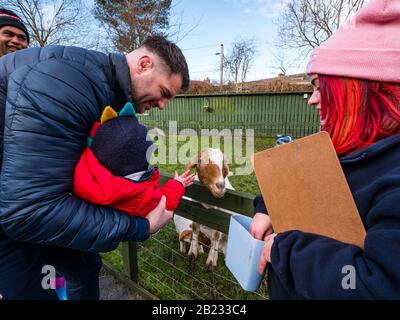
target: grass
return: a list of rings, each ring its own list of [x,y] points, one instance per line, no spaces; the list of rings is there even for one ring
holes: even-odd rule
[[[213,299],[217,300],[232,299],[244,300],[249,299],[265,299],[269,296],[266,290],[265,280],[256,293],[246,292],[241,288],[225,265],[223,255],[219,253],[218,266],[214,272],[210,272],[205,269],[208,252],[206,248],[204,254],[200,255],[196,261],[189,261],[187,256],[179,251],[179,243],[173,222],[169,224],[145,242],[140,244],[138,250],[139,285],[160,299],[166,300],[175,299],[181,300],[200,299]],[[230,177],[230,181],[236,190],[254,195],[258,194],[259,190],[254,173],[246,175],[239,175]],[[103,259],[117,270],[122,272],[123,268],[121,247],[113,252],[102,254]],[[162,172],[172,173],[176,171],[182,173],[186,164],[156,164]],[[186,146],[188,151],[188,159],[200,149],[200,142],[194,142],[180,141],[178,145],[178,149]],[[254,152],[260,151],[273,146],[273,139],[256,139],[254,141]],[[233,163],[229,163],[231,171],[235,171],[240,165]],[[224,146],[209,145],[213,147],[220,147],[224,152]]]
[[[252,195],[256,195],[260,193],[254,172],[249,173],[251,174],[241,175],[234,175],[229,178],[236,191],[248,193]],[[254,146],[254,152],[261,151],[271,147],[274,145],[274,138],[255,138],[252,142]],[[192,142],[186,141],[184,142],[178,142],[178,149],[186,145],[189,151],[185,159],[189,159],[200,150],[202,149],[201,144],[205,141]],[[189,160],[188,160],[183,163],[173,164],[163,164],[155,163],[154,165],[158,166],[162,172],[173,173],[177,170],[179,174],[183,172],[186,164]],[[231,154],[235,155],[235,150],[232,146],[225,146],[222,144],[212,144],[212,140],[210,137],[209,143],[210,147],[220,148],[225,153],[231,152]],[[228,162],[231,172],[235,173],[237,169],[244,168],[244,165],[235,163],[235,157],[233,156],[231,161]],[[240,161],[245,162],[250,165],[250,154],[249,154]],[[245,141],[242,141],[242,150],[245,150]],[[166,163],[170,163],[167,151]],[[228,147],[229,151],[224,150]],[[166,143],[168,146],[168,141]]]
[[[179,251],[179,243],[172,221],[167,226],[138,247],[138,259],[139,279],[138,284],[154,295],[163,300],[226,300],[233,299],[237,300],[258,299],[266,299],[268,296],[266,290],[265,280],[256,293],[247,292],[243,290],[226,267],[224,263],[224,258],[222,254],[219,255],[217,268],[212,272],[206,270],[206,262],[208,251],[206,248],[204,254],[199,255],[198,259],[194,261],[190,261],[188,257]],[[103,259],[113,266],[117,270],[121,272],[123,269],[121,251],[120,247],[116,251],[103,254]]]

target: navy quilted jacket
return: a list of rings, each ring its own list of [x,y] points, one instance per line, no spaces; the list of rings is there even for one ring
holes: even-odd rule
[[[35,48],[23,50],[7,55],[0,59],[0,135],[2,159],[2,167],[0,181],[0,224],[5,233],[14,240],[40,244],[60,246],[83,251],[103,252],[115,249],[119,242],[126,240],[143,241],[149,236],[149,222],[142,218],[132,218],[125,214],[111,208],[94,205],[72,195],[74,170],[86,143],[86,138],[93,123],[99,119],[102,109],[109,104],[118,109],[126,102],[131,100],[131,94],[129,70],[124,56],[115,54],[108,55],[75,47],[50,46],[43,48]]]

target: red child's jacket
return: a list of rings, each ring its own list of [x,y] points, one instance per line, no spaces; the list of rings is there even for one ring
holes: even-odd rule
[[[165,183],[162,187],[158,187],[160,176],[159,170],[155,167],[153,175],[148,180],[141,182],[135,182],[126,178],[112,175],[112,173],[103,166],[99,162],[89,147],[87,147],[82,154],[75,170],[74,181],[74,194],[77,196],[95,204],[107,206],[126,212],[130,215],[144,217],[158,205],[161,199],[162,195],[166,195],[166,209],[171,211],[175,210],[184,194],[185,189],[179,181],[172,179]]]

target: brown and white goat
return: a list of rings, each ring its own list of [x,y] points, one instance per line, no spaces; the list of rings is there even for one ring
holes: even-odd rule
[[[180,251],[186,253],[186,246],[185,242],[190,242],[190,247],[188,253],[189,257],[197,257],[199,252],[202,253],[204,252],[202,244],[211,246],[210,248],[206,264],[208,269],[211,270],[217,266],[218,256],[218,252],[226,253],[227,235],[221,232],[195,222],[181,216],[175,215],[174,220],[177,232],[179,233]],[[196,178],[211,192],[214,197],[219,198],[223,197],[227,189],[235,190],[228,179],[229,169],[224,154],[218,149],[207,148],[201,151],[199,155],[193,157],[185,169],[196,168],[197,173]],[[206,209],[215,208],[219,208],[200,202]],[[196,200],[186,197],[190,201],[196,201]]]

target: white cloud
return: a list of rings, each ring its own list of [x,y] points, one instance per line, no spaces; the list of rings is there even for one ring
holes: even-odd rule
[[[263,17],[271,19],[279,15],[282,10],[290,0],[240,0],[240,4],[242,7],[244,13],[249,14],[249,13],[263,16]],[[230,0],[225,0],[228,1]]]
[[[56,10],[54,5],[50,4],[43,6],[42,12],[44,17],[44,24],[45,28],[49,28],[52,26],[54,17],[56,13]]]
[[[263,16],[267,18],[273,18],[277,16],[278,16],[282,9],[288,1],[289,0],[257,0],[258,4],[258,13]]]

